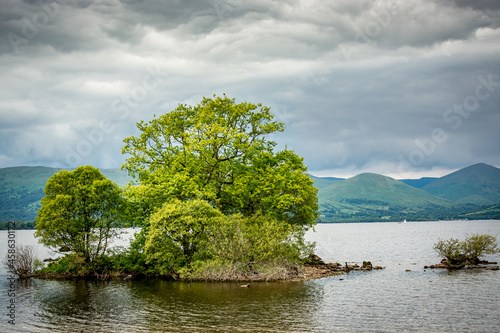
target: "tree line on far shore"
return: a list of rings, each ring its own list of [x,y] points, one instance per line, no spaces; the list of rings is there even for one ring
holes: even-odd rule
[[[0,221],[0,230],[8,230],[10,225],[11,230],[14,226],[14,229],[19,230],[32,230],[36,228],[36,222],[34,221],[24,222],[20,221],[8,222]]]

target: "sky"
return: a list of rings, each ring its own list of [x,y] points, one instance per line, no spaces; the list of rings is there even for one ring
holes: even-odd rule
[[[247,0],[138,1],[128,0],[1,0],[0,8],[0,168],[26,165],[71,168],[87,164],[102,168],[119,168],[126,158],[121,152],[124,138],[139,134],[136,123],[170,111],[180,104],[196,105],[204,97],[225,94],[239,102],[261,103],[269,107],[277,119],[285,124],[285,131],[271,136],[280,149],[287,147],[303,157],[310,173],[317,176],[350,177],[363,172],[373,172],[400,179],[442,175],[476,163],[484,163],[500,167],[500,1],[448,0],[420,1],[285,0],[281,1]]]

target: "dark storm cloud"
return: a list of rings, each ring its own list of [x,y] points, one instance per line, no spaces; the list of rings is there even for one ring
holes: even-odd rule
[[[499,11],[500,9],[500,4],[498,1],[494,0],[450,0],[458,7],[462,7],[475,9],[480,10],[492,10]]]
[[[231,0],[161,1],[104,0],[26,1],[7,0],[0,3],[0,69],[2,76],[0,83],[0,166],[44,164],[63,167],[87,164],[105,167],[118,167],[124,157],[120,155],[121,140],[135,133],[134,122],[171,110],[179,103],[195,104],[204,96],[226,93],[240,101],[260,102],[271,107],[278,120],[285,122],[287,132],[272,136],[282,148],[286,145],[303,156],[311,171],[335,175],[355,174],[362,171],[414,175],[430,171],[456,169],[480,161],[500,166],[499,138],[500,72],[500,14],[498,2],[488,1],[298,1]],[[479,105],[472,111],[461,111],[454,106],[475,102]],[[476,98],[476,89],[491,76],[490,90],[479,89],[481,99]],[[436,142],[435,129],[441,129],[447,138]]]

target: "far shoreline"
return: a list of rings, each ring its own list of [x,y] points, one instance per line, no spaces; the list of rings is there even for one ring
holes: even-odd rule
[[[325,222],[317,222],[316,226],[317,225],[343,224],[349,224],[370,223],[394,223],[398,224],[405,223],[404,220],[384,221],[385,220],[375,221],[371,220],[369,221],[347,221]],[[496,221],[500,222],[500,219],[448,219],[444,220],[407,220],[406,223],[411,223],[432,222],[463,222],[486,221]],[[23,227],[19,228],[17,226],[17,222],[22,224],[27,223],[32,223],[30,222],[26,222],[16,221],[16,230],[37,230],[36,227],[31,227],[27,228]],[[118,229],[129,229],[131,228],[136,229],[136,227],[118,227]],[[7,228],[0,228],[0,231],[7,231]]]

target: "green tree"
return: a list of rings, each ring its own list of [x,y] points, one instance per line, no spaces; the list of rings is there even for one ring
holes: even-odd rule
[[[114,228],[118,226],[124,201],[120,188],[114,183],[103,176],[99,170],[91,166],[81,166],[72,171],[63,170],[53,175],[47,182],[36,221],[36,237],[40,237],[40,242],[58,252],[73,252],[83,257],[86,263],[90,263],[106,252],[109,242],[116,233]]]
[[[276,143],[265,138],[270,134],[284,130],[284,125],[274,120],[269,108],[260,104],[238,103],[224,95],[223,97],[205,98],[196,106],[180,105],[175,109],[148,122],[141,121],[137,126],[141,133],[138,137],[133,136],[125,139],[125,145],[122,152],[130,155],[123,167],[138,181],[138,186],[130,188],[129,195],[140,215],[140,219],[144,221],[165,203],[173,199],[185,200],[196,199],[205,200],[225,215],[240,213],[249,217],[259,211],[281,221],[308,228],[316,223],[318,209],[316,191],[301,158],[292,151],[286,149],[277,153],[273,150]]]
[[[462,241],[453,238],[446,240],[440,240],[434,245],[434,249],[437,253],[445,258],[450,266],[459,267],[469,264],[477,264],[479,261],[479,257],[488,254],[498,253],[500,250],[494,236],[485,234],[484,235],[474,234]]]
[[[163,272],[172,272],[177,268],[189,263],[198,251],[201,244],[206,241],[205,230],[222,214],[205,201],[197,199],[185,201],[173,200],[172,202],[166,203],[151,217],[149,233],[146,236],[145,253],[149,261],[157,264]]]

